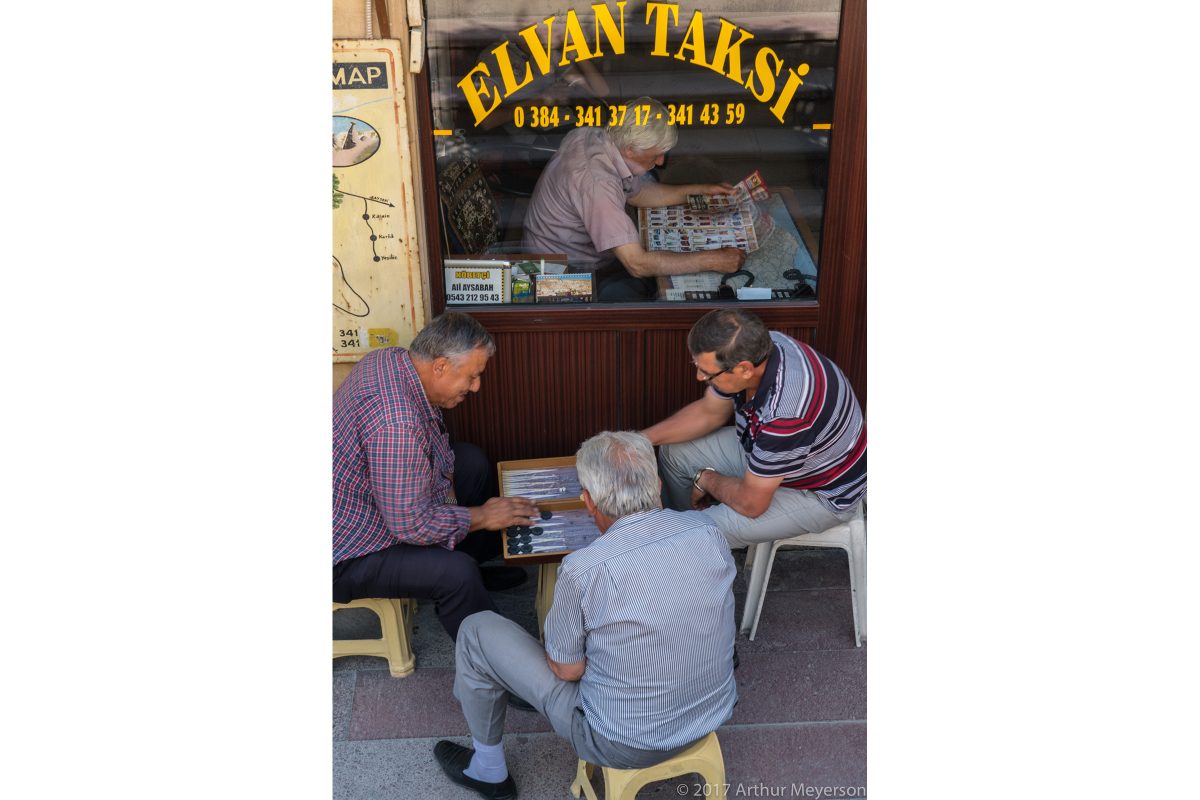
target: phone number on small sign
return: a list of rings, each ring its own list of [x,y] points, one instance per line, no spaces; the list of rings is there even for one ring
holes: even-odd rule
[[[665,119],[661,112],[653,112],[650,105],[629,106],[613,104],[608,106],[574,106],[573,114],[554,106],[518,106],[513,109],[513,120],[516,127],[553,128],[572,123],[577,127],[624,126],[630,118],[635,126],[647,125],[653,120]],[[745,105],[741,103],[717,103],[667,105],[666,121],[672,125],[741,125],[745,118]]]
[[[499,293],[491,292],[482,292],[460,293],[449,292],[445,294],[447,304],[492,303],[499,303],[503,301]]]

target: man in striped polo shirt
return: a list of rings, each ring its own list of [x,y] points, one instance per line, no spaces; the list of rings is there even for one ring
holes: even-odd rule
[[[488,610],[466,617],[457,638],[455,690],[472,736],[472,749],[444,740],[434,746],[435,757],[451,780],[494,800],[516,797],[516,786],[506,767],[502,741],[508,693],[524,698],[549,720],[556,733],[570,741],[577,754],[591,763],[623,769],[647,767],[674,756],[730,719],[737,695],[733,674],[734,601],[731,586],[736,571],[726,542],[706,514],[662,510],[654,451],[644,436],[635,432],[602,432],[582,444],[576,460],[583,501],[603,535],[563,560],[551,609],[545,621],[545,647],[519,625]]]
[[[866,491],[866,431],[861,408],[845,375],[833,362],[806,344],[778,332],[769,332],[757,316],[737,309],[719,309],[706,314],[690,329],[688,345],[697,375],[709,388],[701,398],[643,432],[659,448],[659,460],[667,501],[675,509],[705,508],[733,548],[823,530],[853,518]],[[727,426],[732,414],[736,424]]]

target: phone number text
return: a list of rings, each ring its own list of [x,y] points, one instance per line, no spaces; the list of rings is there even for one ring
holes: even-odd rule
[[[660,112],[653,112],[650,105],[629,106],[616,104],[608,105],[574,106],[573,113],[557,106],[518,106],[513,109],[513,122],[517,128],[555,128],[573,123],[577,127],[612,127],[628,125],[631,120],[633,125],[640,126],[648,124],[653,120],[665,120],[670,125],[734,126],[742,124],[745,118],[745,104],[740,103],[666,104],[667,112],[665,116]]]

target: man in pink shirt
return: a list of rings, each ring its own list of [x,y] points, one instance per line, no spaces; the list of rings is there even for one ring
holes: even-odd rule
[[[580,128],[568,134],[538,180],[524,222],[524,248],[531,252],[566,254],[572,270],[597,272],[599,300],[615,301],[644,299],[654,296],[654,276],[711,271],[732,274],[745,262],[745,253],[735,247],[689,253],[644,250],[636,225],[626,212],[626,204],[640,208],[686,204],[688,194],[729,194],[734,188],[728,184],[662,185],[648,176],[650,170],[663,164],[664,156],[677,142],[678,135],[663,104],[649,97],[641,97],[628,103],[623,125],[606,128]],[[634,110],[648,105],[649,117]]]

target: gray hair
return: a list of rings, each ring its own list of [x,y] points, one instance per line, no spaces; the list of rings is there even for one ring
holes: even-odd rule
[[[626,104],[626,114],[622,125],[606,128],[611,143],[619,150],[628,147],[641,151],[659,149],[665,151],[673,148],[678,139],[678,134],[674,126],[669,123],[670,115],[664,104],[647,96],[642,96]],[[637,109],[641,106],[650,106],[649,118],[639,118]]]
[[[483,325],[469,315],[457,312],[447,312],[430,321],[413,339],[408,349],[411,355],[426,361],[432,361],[443,356],[454,361],[480,347],[485,347],[489,358],[495,353],[495,345],[490,335]]]
[[[748,361],[756,365],[769,357],[772,345],[769,333],[762,320],[753,314],[737,309],[718,309],[708,313],[695,323],[688,335],[688,348],[693,358],[703,353],[712,352],[720,369],[728,369],[743,361]]]
[[[598,509],[609,518],[616,519],[641,511],[661,508],[657,465],[652,445],[644,435],[633,431],[604,431],[590,438],[582,444],[576,455],[576,467],[580,485],[587,490]]]

